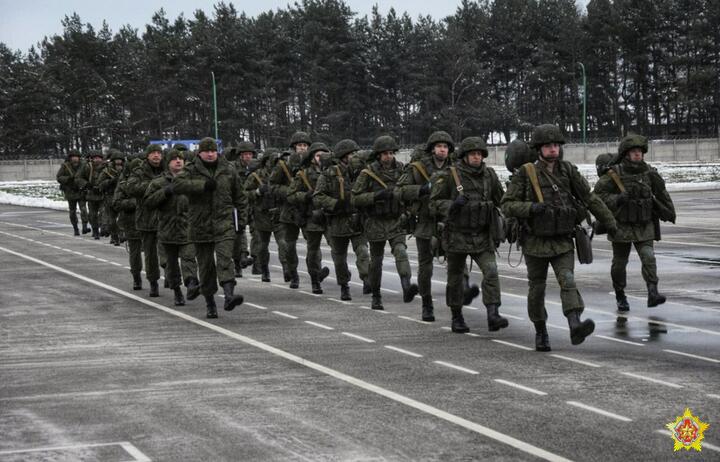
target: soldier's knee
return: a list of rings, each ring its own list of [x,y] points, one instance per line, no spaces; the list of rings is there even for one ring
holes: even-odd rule
[[[638,253],[640,258],[643,260],[650,260],[655,258],[654,249],[653,247],[649,246],[645,246],[640,248]]]
[[[562,289],[574,288],[575,286],[574,274],[572,270],[561,270],[558,277],[558,281]]]

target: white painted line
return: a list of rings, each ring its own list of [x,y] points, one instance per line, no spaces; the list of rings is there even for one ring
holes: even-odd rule
[[[443,326],[441,328],[442,330],[451,331],[451,327]]]
[[[496,339],[492,339],[492,341],[501,344],[528,351],[532,351],[533,349],[528,347],[510,342],[505,341]]]
[[[312,321],[303,321],[306,323],[313,326],[321,328],[327,330],[334,330],[334,328],[323,324],[314,322]]]
[[[347,332],[342,332],[342,336],[343,335],[360,340],[367,343],[375,343],[375,340],[374,340],[364,337],[354,334]]]
[[[343,304],[347,305],[351,305],[352,303],[338,299],[330,297],[327,297],[327,299],[334,302]]]
[[[420,320],[405,316],[398,316],[398,318],[411,321],[418,323],[428,325],[433,323],[425,321]]]
[[[711,397],[709,398],[720,399],[720,395],[716,394],[708,394],[705,396]]]
[[[631,373],[627,372],[621,372],[621,374],[630,377],[650,382],[659,384],[678,389],[683,388],[683,386],[678,384],[657,379],[655,379],[645,376]]]
[[[389,345],[385,345],[385,348],[404,354],[417,358],[422,358],[423,356],[424,355],[419,354],[406,350],[396,347]]]
[[[702,448],[705,449],[709,449],[713,451],[720,452],[720,447],[707,443],[703,438],[702,444]],[[671,436],[672,432],[670,430],[666,429],[659,429],[655,431],[658,433],[667,436]]]
[[[612,337],[601,335],[595,335],[595,338],[596,337],[617,342],[636,346],[644,347],[646,345],[645,344],[619,339]]]
[[[78,444],[61,446],[42,447],[18,450],[6,450],[0,451],[0,455],[27,454],[37,452],[45,452],[92,448],[115,446],[120,446],[130,455],[134,458],[133,462],[150,462],[151,460],[137,448],[129,442],[124,441],[122,442]]]
[[[706,361],[714,363],[720,363],[720,360],[715,359],[703,356],[686,353],[674,350],[664,349],[663,351],[674,354],[689,357]]]
[[[318,297],[321,295],[317,294],[313,294],[313,293],[302,290],[298,290],[297,292],[307,295],[314,296],[314,297]]]
[[[513,319],[520,320],[524,320],[525,318],[518,316],[512,315],[504,312],[500,314],[502,316]]]
[[[480,308],[475,307],[468,305],[464,305],[463,308],[471,310],[480,310]]]
[[[480,373],[479,372],[449,363],[442,361],[433,361],[434,363],[447,367],[464,372],[470,374],[477,375]]]
[[[128,442],[121,442],[120,445],[131,455],[135,458],[135,462],[151,462],[151,459],[144,454],[136,447],[132,444]]]
[[[253,303],[248,302],[244,302],[244,304],[255,308],[258,309],[263,310],[267,310],[267,308]]]
[[[105,263],[111,263],[107,260],[102,258],[94,257],[98,260]]]
[[[282,312],[278,311],[273,311],[273,313],[278,315],[292,319],[298,319],[298,317]]]
[[[628,422],[632,422],[632,419],[616,414],[597,408],[578,402],[574,401],[566,401],[567,404],[590,411],[608,417],[616,419],[621,421]]]
[[[546,397],[547,393],[539,390],[528,387],[512,382],[501,379],[494,379],[494,381],[503,384],[519,389],[538,395]]]
[[[468,333],[465,333],[465,335],[473,337],[480,337],[480,335],[470,332],[466,332]]]
[[[243,335],[194,317],[186,313],[169,308],[136,295],[54,265],[42,261],[32,257],[0,246],[0,250],[46,267],[146,305],[194,324],[201,326],[228,337],[321,373],[335,378],[349,384],[459,426],[534,456],[550,461],[569,462],[568,459],[498,431],[418,401],[387,389],[343,373]]]
[[[561,359],[584,365],[597,368],[601,367],[600,365],[590,362],[573,358],[561,355],[555,354],[550,354],[550,356],[560,359]]]
[[[569,330],[569,327],[561,325],[558,325],[546,322],[546,326],[549,327],[567,331]]]
[[[109,263],[115,266],[122,267],[123,265],[119,263],[111,261],[109,261]]]
[[[371,310],[371,307],[365,306],[359,305],[361,306],[357,306],[362,309]]]

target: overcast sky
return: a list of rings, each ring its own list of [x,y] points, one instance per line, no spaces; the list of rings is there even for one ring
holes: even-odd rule
[[[183,12],[186,17],[192,17],[195,10],[200,9],[211,15],[218,0],[178,0],[172,1],[138,0],[0,0],[0,42],[4,43],[11,49],[25,52],[33,45],[41,41],[44,37],[60,33],[62,28],[60,23],[64,16],[77,12],[84,23],[91,23],[97,30],[105,19],[114,33],[123,25],[129,24],[142,32],[156,10],[164,8],[169,18],[173,19]],[[461,0],[345,0],[360,17],[369,14],[374,4],[378,4],[381,12],[385,13],[392,7],[401,12],[407,11],[414,19],[420,15],[430,15],[436,19],[444,18],[454,13]],[[225,3],[233,3],[238,11],[245,11],[250,17],[271,9],[284,8],[295,1],[281,0],[259,0],[253,1],[241,0],[229,1]],[[579,0],[582,5],[588,0]]]

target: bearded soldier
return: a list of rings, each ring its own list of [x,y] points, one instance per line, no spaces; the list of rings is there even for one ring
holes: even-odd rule
[[[654,240],[659,240],[660,236],[655,230],[659,225],[658,220],[675,222],[676,216],[673,202],[665,187],[665,182],[656,170],[644,162],[644,155],[648,149],[648,139],[639,135],[629,135],[621,140],[617,154],[610,169],[599,178],[594,190],[613,213],[618,224],[618,231],[608,234],[608,240],[612,243],[613,255],[611,270],[611,276],[618,309],[621,313],[629,311],[629,304],[625,292],[627,281],[626,269],[631,246],[634,246],[641,260],[641,273],[647,287],[648,296],[647,307],[654,307],[665,302],[667,298],[658,292],[658,282],[656,258],[654,252]]]
[[[315,195],[313,200],[316,207],[323,209],[328,219],[327,229],[333,262],[335,267],[336,279],[341,291],[340,299],[347,301],[351,300],[349,285],[351,275],[347,261],[347,249],[351,242],[356,258],[356,267],[363,282],[363,294],[371,293],[368,277],[369,256],[368,251],[368,244],[362,230],[363,226],[361,216],[352,204],[351,197],[352,186],[359,172],[352,169],[350,164],[353,156],[360,148],[354,140],[345,139],[338,142],[335,146],[333,152],[335,163],[327,168],[317,182]]]
[[[584,309],[584,302],[576,286],[574,275],[574,249],[573,236],[576,225],[587,216],[587,208],[611,230],[616,229],[615,219],[600,198],[591,192],[588,183],[573,164],[560,158],[561,146],[566,141],[557,126],[547,124],[534,127],[531,144],[537,152],[538,160],[533,163],[527,163],[514,175],[502,202],[503,212],[508,216],[526,220],[529,227],[529,235],[522,244],[528,273],[529,290],[528,295],[528,316],[535,326],[537,351],[551,351],[546,325],[547,315],[544,302],[548,266],[552,266],[561,290],[561,299],[563,311],[568,320],[572,345],[581,344],[594,330],[595,326],[591,318],[581,322],[580,316]]]
[[[87,214],[87,210],[85,205],[84,194],[75,182],[75,177],[83,164],[79,151],[72,150],[68,152],[66,161],[60,167],[56,175],[56,179],[65,198],[68,204],[70,222],[74,230],[74,235],[80,236],[76,211],[79,206],[82,223],[82,230],[83,234],[88,233],[87,223],[88,219]]]
[[[105,217],[105,221],[103,225],[104,231],[108,232],[111,238],[110,243],[118,246],[120,243],[117,220],[118,216],[112,204],[114,193],[123,170],[125,162],[125,158],[122,152],[116,149],[110,149],[108,155],[110,163],[105,167],[100,175],[99,185],[103,195]]]
[[[403,170],[403,165],[395,159],[395,153],[400,149],[392,136],[380,136],[374,141],[371,155],[368,160],[369,165],[361,171],[352,189],[352,204],[365,213],[365,235],[370,243],[369,279],[372,292],[372,309],[380,310],[384,309],[381,296],[382,265],[386,241],[388,242],[395,260],[403,291],[403,299],[405,303],[410,303],[418,292],[417,284],[411,283],[411,270],[408,258],[402,219],[404,209],[400,199],[400,192],[395,188]]]

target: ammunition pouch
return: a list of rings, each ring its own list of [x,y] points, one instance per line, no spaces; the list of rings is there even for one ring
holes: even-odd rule
[[[470,201],[463,206],[459,210],[448,224],[450,230],[463,233],[476,233],[484,231],[488,229],[492,222],[495,211],[495,207],[493,203],[489,201]]]
[[[394,198],[386,200],[377,201],[371,206],[367,212],[369,216],[380,218],[395,218],[399,216],[401,212],[401,208],[400,204],[398,200]]]
[[[542,237],[571,236],[574,232],[578,217],[577,210],[573,207],[551,206],[548,205],[542,213],[537,215],[533,215],[530,220],[531,234],[535,236]]]
[[[644,224],[649,222],[652,220],[653,202],[651,198],[644,199],[631,199],[620,207],[616,214],[616,218],[619,222],[629,224]]]

